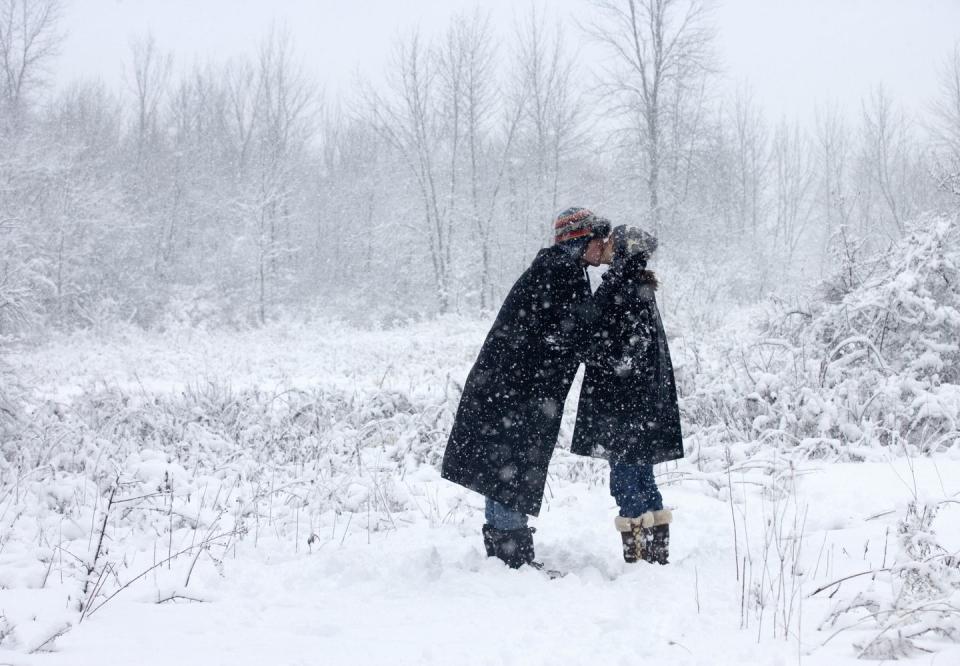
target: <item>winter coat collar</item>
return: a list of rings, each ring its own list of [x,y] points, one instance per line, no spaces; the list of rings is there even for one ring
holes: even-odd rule
[[[643,286],[648,286],[655,290],[660,286],[654,271],[642,270],[637,278],[638,283]]]
[[[553,265],[565,265],[571,267],[575,267],[578,271],[583,272],[586,270],[586,265],[582,263],[578,257],[575,257],[562,246],[556,244],[542,249],[538,252],[536,260],[546,260]]]
[[[628,281],[640,286],[645,286],[649,287],[653,290],[657,290],[659,286],[659,282],[654,272],[649,270],[643,270],[632,276],[624,276]],[[621,274],[622,267],[613,267],[605,272],[601,279],[613,279]]]

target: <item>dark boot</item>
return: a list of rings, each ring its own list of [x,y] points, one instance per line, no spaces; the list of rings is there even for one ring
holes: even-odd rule
[[[642,551],[637,542],[637,536],[631,531],[621,532],[623,544],[623,556],[626,563],[633,563],[637,562]]]
[[[669,524],[660,524],[653,527],[646,531],[647,542],[644,552],[644,559],[648,562],[664,565],[668,563],[669,551]]]
[[[622,535],[624,561],[628,563],[634,563],[641,560],[651,563],[668,564],[669,551],[669,524],[672,520],[672,512],[668,510],[660,510],[645,513],[637,517],[626,517],[618,516],[615,521],[616,528]]]
[[[626,563],[634,563],[645,558],[647,540],[644,533],[653,525],[653,515],[651,511],[636,517],[629,517],[617,516],[615,520],[616,529],[621,533],[623,545],[623,556]]]
[[[652,512],[652,525],[642,531],[645,540],[643,557],[646,562],[664,565],[668,563],[669,551],[669,525],[672,521],[672,510],[665,509]]]
[[[534,549],[532,536],[534,528],[526,527],[513,530],[500,530],[493,528],[490,524],[485,524],[482,529],[485,549],[488,557],[497,557],[510,567],[516,569],[526,564],[539,568],[543,567],[538,563],[534,562]]]
[[[496,556],[496,547],[494,539],[494,533],[498,532],[488,524],[484,524],[482,529],[483,540],[487,558]]]

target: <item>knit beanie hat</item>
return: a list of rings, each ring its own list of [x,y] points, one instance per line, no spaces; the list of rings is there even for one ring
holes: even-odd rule
[[[558,215],[554,223],[555,239],[555,244],[559,244],[588,240],[592,238],[602,238],[610,234],[610,224],[608,220],[598,217],[590,210],[578,207],[572,207],[565,210]]]
[[[623,261],[637,254],[641,255],[645,263],[657,249],[658,242],[655,237],[637,227],[629,227],[625,225],[619,225],[613,229],[611,235],[614,247],[614,262]]]

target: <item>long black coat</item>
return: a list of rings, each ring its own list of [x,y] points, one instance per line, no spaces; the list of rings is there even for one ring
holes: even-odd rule
[[[530,267],[516,282],[504,302],[465,383],[455,421],[444,453],[442,477],[478,492],[520,512],[538,515],[549,463],[557,438],[565,400],[580,361],[580,355],[595,316],[589,283],[582,265],[557,245],[540,251]]]
[[[656,280],[651,272],[628,271],[624,275],[613,269],[606,274],[597,294],[609,301],[597,325],[591,358],[588,362],[582,386],[571,450],[578,454],[609,459],[613,462],[654,464],[683,457],[684,453],[674,374],[666,339],[655,298]]]

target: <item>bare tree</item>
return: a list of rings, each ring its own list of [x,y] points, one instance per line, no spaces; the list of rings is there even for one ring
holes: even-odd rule
[[[824,251],[834,235],[839,226],[848,224],[852,202],[848,192],[850,175],[848,171],[850,148],[847,135],[848,131],[844,120],[835,105],[816,109],[815,120],[815,142],[818,160],[819,184],[819,203],[822,208],[821,227],[823,234],[823,245]],[[822,260],[829,261],[825,252]]]
[[[258,102],[260,95],[260,88],[263,84],[263,78],[258,76],[255,65],[247,59],[230,63],[225,71],[226,107],[223,120],[228,153],[230,154],[237,177],[242,180],[247,172],[255,129],[258,125],[261,109]]]
[[[940,178],[942,188],[960,196],[960,44],[957,43],[940,72],[940,96],[932,106],[933,133],[942,162]]]
[[[314,257],[315,280],[319,283],[338,285],[345,291],[355,288],[366,303],[379,298],[397,284],[395,278],[397,243],[386,230],[394,224],[394,219],[384,213],[383,203],[390,200],[390,183],[394,176],[392,155],[382,138],[365,119],[345,114],[337,106],[325,107],[319,136],[321,156],[316,199]],[[346,235],[340,232],[344,220],[352,220],[361,233]],[[357,260],[344,264],[336,259],[347,253],[357,256]]]
[[[755,103],[749,90],[741,87],[734,98],[732,119],[735,132],[737,199],[738,216],[741,221],[741,231],[748,223],[751,233],[755,236],[759,233],[763,214],[763,201],[768,160],[767,132],[762,113]]]
[[[163,211],[156,255],[156,272],[163,277],[174,272],[181,283],[195,284],[201,275],[210,280],[211,284],[218,284],[214,274],[209,268],[211,262],[208,253],[211,239],[216,237],[207,221],[213,210],[222,208],[219,204],[229,187],[229,180],[218,177],[222,162],[220,144],[225,108],[225,89],[220,72],[198,66],[173,86],[163,113],[168,145],[161,151],[146,154],[152,161],[164,158],[165,186]]]
[[[416,183],[424,213],[423,227],[413,227],[416,232],[427,240],[439,310],[446,313],[451,307],[451,288],[453,225],[449,212],[442,207],[441,174],[439,168],[441,135],[439,131],[436,106],[437,88],[435,57],[421,42],[419,34],[415,33],[398,43],[395,50],[393,66],[390,72],[390,86],[395,98],[389,99],[368,87],[365,95],[373,124],[388,143],[397,150]]]
[[[786,252],[785,270],[791,266],[798,248],[804,238],[808,236],[815,200],[813,196],[816,178],[812,146],[797,124],[789,125],[784,120],[777,128],[772,142],[771,166],[774,174],[775,214],[774,237]]]
[[[62,12],[61,0],[0,0],[0,100],[12,117],[17,117],[23,110],[26,99],[32,88],[42,83],[49,62],[58,52],[63,36],[56,28]]]
[[[152,33],[131,43],[133,84],[136,101],[137,166],[141,162],[145,148],[156,137],[158,110],[160,103],[167,91],[173,60],[171,54],[160,53]]]
[[[654,233],[661,233],[664,218],[661,193],[661,171],[664,160],[664,141],[667,106],[665,102],[672,89],[689,84],[689,80],[711,70],[713,31],[708,24],[708,12],[704,3],[697,0],[596,0],[596,5],[603,18],[590,27],[589,32],[613,54],[617,66],[608,69],[606,85],[619,99],[618,110],[632,122],[638,141],[646,157],[646,176],[649,216]]]
[[[300,67],[294,60],[291,41],[286,34],[272,31],[261,45],[259,54],[258,117],[260,125],[256,144],[256,178],[252,210],[257,222],[257,276],[258,318],[261,323],[266,322],[267,304],[273,300],[270,290],[276,288],[289,277],[289,262],[296,250],[296,242],[290,228],[292,219],[293,191],[302,172],[303,158],[312,130],[311,106],[316,100],[316,93]]]
[[[438,89],[439,107],[437,117],[437,129],[442,129],[448,154],[448,176],[446,208],[443,213],[448,225],[453,225],[457,215],[457,204],[459,164],[461,148],[467,90],[467,61],[469,46],[466,42],[470,37],[470,24],[464,16],[454,18],[436,55],[436,69],[438,76]],[[440,136],[435,147],[440,148]],[[478,19],[480,14],[475,13],[473,18]]]
[[[870,183],[878,190],[890,221],[897,232],[902,233],[904,229],[904,217],[911,214],[908,201],[907,184],[909,177],[910,163],[906,122],[902,113],[894,109],[890,98],[881,86],[874,90],[862,106],[863,137],[861,161],[862,169],[867,175]]]
[[[52,173],[58,172],[57,146],[37,123],[36,115],[29,113],[33,96],[45,82],[48,66],[58,51],[62,36],[57,29],[61,11],[60,3],[54,0],[0,0],[0,328],[3,335],[19,331],[25,331],[42,322],[43,308],[49,304],[48,296],[52,293],[47,251],[50,231],[49,218]]]
[[[661,189],[660,204],[662,212],[661,224],[670,229],[678,229],[680,223],[690,216],[691,195],[697,186],[695,181],[705,165],[698,163],[698,156],[702,154],[708,139],[708,119],[711,109],[709,102],[708,77],[703,75],[678,78],[677,84],[670,87],[663,116],[664,140],[662,148]]]
[[[576,61],[569,49],[559,21],[552,29],[548,26],[546,16],[533,5],[529,13],[521,20],[516,29],[516,56],[517,70],[512,103],[523,100],[523,121],[532,141],[534,185],[532,200],[534,209],[524,216],[524,242],[530,237],[528,226],[530,219],[546,220],[556,213],[560,205],[559,200],[562,164],[582,139],[580,129],[583,119],[582,95],[573,81]],[[551,240],[552,230],[544,224],[542,230],[538,227],[534,238]],[[527,258],[524,246],[523,259]]]
[[[727,237],[724,244],[735,246],[746,241],[752,243],[758,240],[766,217],[767,170],[770,159],[766,124],[747,86],[738,86],[731,100],[715,110],[715,121],[710,125],[709,142],[706,151],[702,151],[701,165],[694,165],[694,154],[689,157],[692,175],[708,172],[703,184],[709,193],[707,200],[698,202],[702,206],[717,210],[723,221]],[[673,181],[687,181],[691,176],[685,177],[679,169]]]
[[[506,134],[499,160],[492,155],[490,148],[491,120],[500,103],[500,97],[496,94],[494,77],[494,46],[489,17],[476,13],[455,18],[451,28],[452,37],[448,39],[448,60],[461,64],[462,70],[458,77],[462,82],[464,125],[469,175],[470,227],[475,233],[480,256],[479,299],[480,308],[485,311],[491,304],[493,216],[506,161],[512,146],[522,106],[515,107],[514,112],[508,116]],[[488,166],[496,170],[497,174],[489,183]],[[492,192],[482,192],[485,184],[492,185]],[[452,173],[456,172],[455,161]]]
[[[40,253],[44,256],[51,284],[53,303],[51,308],[58,325],[67,326],[83,313],[95,307],[94,302],[113,290],[105,284],[103,266],[119,254],[104,241],[108,238],[116,239],[122,234],[114,212],[118,193],[112,174],[119,156],[121,104],[99,83],[78,84],[70,86],[49,104],[44,119],[45,129],[54,142],[61,159],[53,161],[45,180],[44,214],[39,217],[45,228],[46,241]],[[90,261],[98,255],[102,262]]]

